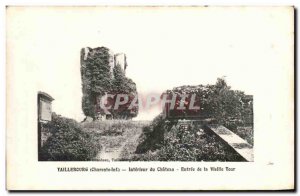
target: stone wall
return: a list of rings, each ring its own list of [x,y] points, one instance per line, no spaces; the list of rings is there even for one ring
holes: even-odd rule
[[[114,77],[113,74],[113,70],[116,65],[120,65],[124,72],[125,73],[127,67],[128,67],[126,54],[122,53],[119,53],[115,54],[110,50],[109,49],[104,47],[99,47],[95,48],[85,47],[87,48],[82,48],[81,53],[81,65],[84,67],[86,61],[88,57],[90,58],[94,58],[101,53],[102,50],[105,49],[109,50],[109,55],[108,59],[110,67],[110,71],[112,74],[112,78]]]

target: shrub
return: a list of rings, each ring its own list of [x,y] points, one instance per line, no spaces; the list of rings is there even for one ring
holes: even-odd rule
[[[44,161],[86,161],[90,160],[95,157],[97,153],[101,148],[99,144],[93,139],[91,135],[83,131],[81,126],[74,120],[62,117],[53,113],[52,117],[52,121],[46,125],[48,130],[50,130],[51,135],[44,145],[41,149],[40,154],[40,159]]]
[[[253,137],[253,97],[249,95],[247,95],[243,92],[238,90],[231,90],[231,86],[228,86],[224,78],[218,78],[216,83],[212,85],[182,86],[173,88],[173,90],[167,90],[166,93],[169,94],[185,94],[194,93],[200,101],[200,111],[201,115],[205,117],[214,119],[216,123],[220,124],[226,127],[241,137],[249,142],[249,138]],[[247,131],[243,133],[237,129],[240,127],[249,127],[252,131]]]
[[[150,125],[146,126],[143,128],[143,132],[139,140],[141,141],[139,145],[137,146],[136,153],[144,153],[150,150],[155,150],[159,148],[163,145],[164,139],[164,133],[170,129],[174,123],[166,123],[164,119],[163,118],[162,114],[160,114],[154,119]]]
[[[245,161],[244,158],[239,155],[232,149],[222,141],[214,135],[212,135],[207,132],[198,125],[193,125],[191,124],[187,130],[182,129],[178,126],[173,126],[169,131],[165,131],[164,138],[161,147],[154,150],[149,150],[144,154],[134,157],[133,160],[142,161]]]
[[[248,95],[241,91],[235,90],[231,90],[231,86],[228,86],[224,78],[218,78],[216,84],[212,85],[183,86],[173,88],[173,90],[167,90],[165,94],[196,94],[197,99],[199,99],[200,103],[200,112],[202,116],[209,118],[213,118],[220,124],[221,124],[236,128],[238,126],[249,124],[253,124],[253,108],[252,101],[247,100]]]
[[[145,153],[134,158],[140,160],[151,160],[162,161],[166,160],[181,161],[231,161],[240,161],[245,160],[214,135],[211,135],[207,132],[199,132],[200,128],[202,131],[202,125],[196,125],[190,126],[188,130],[182,131],[176,124],[178,123],[173,119],[171,123],[160,115],[153,120],[152,124],[145,127],[142,135],[140,139],[140,143],[137,148],[136,153]],[[223,78],[218,78],[216,85],[181,86],[165,92],[167,94],[196,94],[200,101],[200,110],[203,118],[213,119],[212,123],[217,123],[225,126],[253,145],[253,113],[252,96],[245,95],[242,91],[231,90],[230,86],[228,86]]]

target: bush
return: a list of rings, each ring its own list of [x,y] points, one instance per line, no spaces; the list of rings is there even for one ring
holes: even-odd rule
[[[139,140],[141,141],[139,145],[137,146],[136,153],[144,153],[150,150],[155,150],[159,148],[163,145],[164,139],[164,133],[170,129],[174,123],[166,123],[164,119],[163,118],[162,114],[160,114],[154,119],[150,125],[146,126],[143,128],[143,132]]]
[[[245,160],[222,141],[214,135],[211,135],[207,132],[198,130],[203,130],[203,125],[192,125],[185,131],[176,125],[178,121],[173,118],[171,122],[159,115],[153,121],[150,125],[145,127],[142,135],[140,139],[140,143],[137,148],[136,153],[145,153],[135,157],[136,160],[173,161],[242,161]],[[211,122],[220,124],[225,126],[253,145],[253,109],[252,96],[246,95],[241,91],[231,90],[230,86],[228,86],[223,78],[218,78],[217,82],[213,85],[183,86],[177,87],[172,90],[167,90],[165,94],[173,95],[190,94],[196,94],[200,102],[200,111],[203,118],[214,119]]]
[[[213,135],[201,128],[201,126],[191,124],[187,130],[182,129],[178,126],[173,126],[169,131],[165,131],[164,135],[164,139],[162,143],[161,147],[154,150],[149,150],[144,154],[134,157],[133,160],[140,161],[245,161],[244,158],[239,155],[232,149],[222,141],[214,135]]]
[[[199,100],[201,109],[200,110],[201,115],[207,118],[212,118],[217,123],[226,127],[253,145],[253,140],[250,139],[253,138],[253,98],[251,95],[247,95],[243,92],[238,90],[231,90],[231,86],[228,86],[224,78],[218,78],[216,83],[212,85],[182,86],[173,88],[173,90],[167,90],[166,93],[169,94],[187,94],[194,93]],[[249,127],[243,131],[240,127]],[[247,130],[252,129],[249,131]]]
[[[235,133],[245,140],[251,145],[253,146],[254,144],[254,138],[253,127],[237,127],[237,130],[236,128]]]
[[[231,90],[231,86],[228,86],[224,78],[218,78],[216,84],[212,85],[183,86],[173,88],[173,90],[167,90],[165,94],[195,94],[200,103],[200,111],[201,115],[207,118],[213,118],[220,124],[227,126],[234,127],[248,125],[253,125],[253,104],[250,100],[252,96],[246,95],[241,91],[235,90]]]
[[[44,145],[41,149],[39,153],[40,160],[47,161],[88,161],[95,157],[97,153],[101,148],[99,144],[92,138],[90,134],[83,132],[82,127],[74,120],[62,117],[53,113],[52,117],[52,121],[47,124],[47,129],[50,131],[51,135]]]

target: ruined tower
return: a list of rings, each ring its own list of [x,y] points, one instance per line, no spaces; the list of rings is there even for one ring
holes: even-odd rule
[[[108,55],[107,59],[109,63],[110,69],[111,75],[112,73],[112,78],[114,77],[113,74],[113,70],[116,65],[120,65],[124,72],[125,73],[126,73],[126,69],[128,65],[127,63],[127,59],[126,54],[122,53],[119,53],[115,54],[110,50],[108,50],[109,55]],[[92,49],[93,48],[86,47],[81,50],[81,64],[84,65],[86,60],[89,58],[94,58],[94,56],[98,56],[100,51],[102,51],[104,47],[100,47]]]
[[[125,93],[134,95],[137,94],[136,85],[131,79],[125,76],[125,72],[128,66],[126,56],[125,54],[121,53],[114,54],[109,48],[105,47],[101,47],[93,48],[87,47],[81,49],[81,68],[82,90],[83,95],[82,100],[82,109],[86,117],[92,117],[94,120],[99,118],[105,117],[106,119],[115,118],[124,118],[128,119],[136,116],[138,112],[138,107],[133,109],[123,108],[122,110],[104,111],[100,106],[100,101],[102,97],[109,93],[120,94],[125,94]]]

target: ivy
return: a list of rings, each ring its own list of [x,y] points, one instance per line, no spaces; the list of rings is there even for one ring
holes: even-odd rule
[[[111,71],[110,59],[114,57],[112,57],[108,48],[104,47],[101,47],[93,49],[89,48],[90,52],[86,59],[84,59],[83,50],[81,56],[81,68],[82,90],[83,95],[82,98],[82,109],[85,115],[91,117],[95,120],[97,113],[97,98],[101,97],[107,93],[115,95],[118,94],[122,94],[137,95],[136,84],[130,79],[126,77],[124,72],[120,65],[115,65],[112,74]],[[110,111],[113,115],[115,119],[121,118],[126,119],[135,117],[138,113],[138,109],[137,107],[130,110],[127,109],[130,103],[129,103],[116,111]]]

